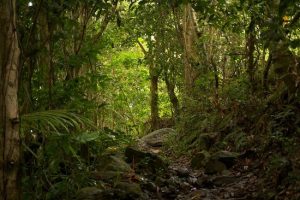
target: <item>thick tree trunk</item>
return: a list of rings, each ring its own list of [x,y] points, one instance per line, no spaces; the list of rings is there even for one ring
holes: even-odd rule
[[[284,83],[287,89],[288,95],[288,100],[292,100],[299,95],[299,87],[300,67],[298,62],[300,59],[299,57],[293,54],[289,47],[290,40],[287,35],[285,31],[280,31],[282,26],[284,26],[283,22],[281,18],[282,13],[288,8],[283,4],[278,1],[273,0],[270,4],[270,16],[273,21],[278,24],[275,26],[269,27],[275,35],[272,36],[269,47],[269,51],[272,56],[271,64],[280,81]],[[295,20],[292,20],[289,25],[292,26]]]
[[[0,0],[0,28],[1,26],[0,33],[0,200],[15,200],[20,199],[19,180],[20,150],[19,124],[18,105],[18,99],[17,95],[18,91],[18,81],[19,59],[20,52],[18,42],[16,28],[16,23],[15,0]]]
[[[177,118],[179,115],[179,101],[175,93],[175,84],[171,81],[170,81],[168,76],[166,72],[165,75],[165,81],[167,88],[169,98],[173,108],[174,117]]]
[[[195,65],[199,64],[196,47],[197,33],[195,18],[193,10],[191,5],[189,3],[184,6],[183,21],[183,30],[182,28],[183,35],[184,57],[184,78],[185,92],[187,97],[191,97],[195,86],[195,80],[197,79],[198,75],[196,68],[195,70]]]

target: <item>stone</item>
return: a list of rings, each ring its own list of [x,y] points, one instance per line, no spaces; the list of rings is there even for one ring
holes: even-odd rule
[[[225,164],[224,163],[219,161],[219,160],[214,159],[210,159],[206,164],[205,169],[205,173],[208,174],[214,174],[223,173],[221,172],[227,169]]]
[[[190,144],[190,148],[195,148],[199,150],[209,150],[216,141],[216,139],[218,136],[218,134],[216,133],[203,133],[199,135],[193,140],[194,141]]]
[[[197,183],[198,179],[195,177],[188,177],[188,179],[187,179],[190,184],[193,185],[197,185]]]
[[[125,200],[134,199],[145,200],[148,198],[145,198],[139,184],[131,182],[119,182],[115,184],[113,188],[100,189],[95,187],[89,187],[83,188],[78,191],[76,196],[76,200],[113,200],[111,199]]]
[[[167,181],[167,182],[169,186],[173,186],[178,187],[181,183],[181,179],[177,176],[174,176],[170,177]]]
[[[133,173],[133,171],[128,163],[125,162],[122,157],[120,157],[112,155],[106,155],[102,157],[101,157],[96,167],[96,171],[92,172],[91,175],[97,179],[98,179],[112,183],[116,181],[121,180],[119,179],[125,177],[129,174]]]
[[[152,147],[161,147],[167,140],[169,135],[176,134],[176,131],[174,129],[168,128],[163,128],[150,133],[140,139],[143,142],[148,145]]]
[[[76,196],[76,200],[94,200],[101,199],[102,194],[103,190],[96,187],[86,187],[81,189],[77,192]]]
[[[137,148],[133,147],[127,147],[125,150],[126,161],[129,163],[131,163],[136,167],[141,170],[146,171],[153,173],[157,173],[161,171],[163,171],[167,168],[168,164],[161,159],[158,155],[147,152],[142,151]]]
[[[193,158],[191,160],[191,167],[194,169],[200,169],[204,167],[209,160],[210,158],[210,153],[204,150],[200,152],[193,156]]]
[[[151,181],[146,179],[147,180],[145,180],[142,182],[140,184],[143,190],[147,190],[151,192],[155,192],[157,191],[157,187],[156,184]]]
[[[187,169],[189,168],[184,167],[180,167],[180,168],[175,169],[176,172],[179,177],[189,177],[190,173],[191,172]]]
[[[215,153],[214,153],[211,158],[212,159],[217,160],[223,163],[227,168],[231,168],[236,162],[240,154],[234,152],[224,151],[219,151]]]
[[[160,187],[162,187],[168,184],[166,179],[163,178],[158,176],[157,178],[156,176],[155,183],[156,185]]]
[[[237,181],[238,179],[237,177],[231,176],[218,176],[213,178],[212,177],[211,181],[213,184],[214,185],[220,187],[218,186],[222,186],[230,184]]]
[[[135,198],[141,197],[142,195],[142,191],[139,184],[131,182],[120,182],[115,184],[114,188],[118,188],[116,189],[124,191],[126,192],[126,196],[130,197],[134,199]]]

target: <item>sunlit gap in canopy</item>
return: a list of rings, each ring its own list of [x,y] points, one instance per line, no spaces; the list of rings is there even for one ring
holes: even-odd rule
[[[33,5],[34,4],[30,1],[28,4],[28,7],[32,7]]]

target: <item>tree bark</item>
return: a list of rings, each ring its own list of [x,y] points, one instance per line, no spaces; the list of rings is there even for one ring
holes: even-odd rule
[[[184,6],[183,21],[183,30],[182,28],[183,35],[184,57],[184,78],[185,92],[187,97],[191,97],[195,86],[195,82],[198,76],[198,74],[195,68],[195,65],[199,63],[197,53],[196,46],[197,34],[195,18],[194,14],[193,9],[190,3],[188,3]]]
[[[166,72],[165,74],[165,81],[167,88],[169,98],[173,108],[173,112],[175,117],[175,120],[179,115],[179,101],[175,93],[175,84],[171,81],[170,81],[168,76]]]
[[[271,56],[272,54],[271,64],[274,71],[279,78],[279,81],[284,83],[287,89],[288,95],[288,101],[292,100],[299,95],[299,81],[300,73],[298,61],[300,58],[294,54],[289,48],[290,39],[288,37],[286,32],[280,31],[284,25],[281,17],[284,12],[287,8],[285,4],[280,4],[280,2],[273,0],[269,5],[270,15],[271,19],[276,23],[276,26],[269,27],[269,31],[273,34],[270,41],[269,50]]]
[[[53,50],[51,42],[52,33],[52,29],[49,24],[46,7],[43,5],[39,13],[40,35],[41,40],[40,44],[40,48],[43,49],[42,53],[40,56],[40,61],[41,65],[44,69],[44,74],[46,82],[43,84],[45,84],[45,88],[48,88],[48,109],[52,109],[53,108],[52,95],[52,90],[54,83],[54,79],[55,79],[54,75],[53,56]]]
[[[268,80],[270,68],[271,68],[272,56],[272,54],[270,54],[268,58],[267,63],[263,72],[263,86],[264,92],[268,92],[269,90]]]
[[[20,53],[17,36],[16,27],[16,0],[0,0],[0,28],[1,26],[0,33],[0,200],[15,200],[20,199],[19,176],[20,154],[19,118],[18,109],[18,82],[19,60]]]
[[[248,27],[247,34],[247,41],[246,45],[247,57],[247,69],[249,80],[251,87],[252,91],[255,91],[256,84],[255,83],[255,75],[254,77],[255,69],[254,55],[255,47],[255,32],[254,34],[255,28],[255,21],[253,16],[252,15],[250,23]]]
[[[145,56],[145,59],[147,59],[150,65],[149,67],[150,83],[151,81],[150,88],[150,105],[151,117],[150,121],[151,131],[157,130],[159,127],[159,115],[158,96],[158,88],[159,74],[157,71],[157,70],[154,65],[155,65],[153,58],[149,54],[144,47],[142,43],[137,40],[137,42],[143,52]]]
[[[151,130],[153,131],[158,129],[159,127],[159,116],[158,99],[158,83],[159,77],[155,71],[156,70],[152,67],[151,66],[149,70],[150,72],[150,78],[151,82],[150,89],[150,96],[151,100],[150,104],[151,112]]]

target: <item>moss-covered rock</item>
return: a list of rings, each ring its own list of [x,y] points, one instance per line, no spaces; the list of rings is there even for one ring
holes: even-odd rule
[[[221,162],[228,168],[232,167],[236,162],[240,154],[234,152],[224,151],[219,151],[215,153],[211,156],[211,159],[220,161]]]
[[[194,169],[199,169],[204,167],[209,160],[210,158],[211,157],[209,152],[204,150],[194,155],[191,160],[191,167]]]
[[[137,169],[142,169],[143,171],[147,171],[153,173],[158,173],[159,171],[163,171],[166,169],[167,169],[168,164],[161,158],[157,155],[147,152],[142,151],[135,147],[127,147],[125,150],[126,161],[129,163],[132,163]]]
[[[196,136],[189,139],[191,141],[187,142],[191,144],[188,144],[190,149],[205,150],[209,150],[216,141],[216,139],[218,135],[217,133],[204,133],[200,134],[197,134]]]
[[[119,156],[108,155],[101,157],[95,171],[91,173],[92,177],[94,177],[97,179],[108,182],[113,183],[117,181],[118,181],[124,177],[127,177],[127,174],[129,174],[133,171],[128,163],[126,163],[124,159]]]
[[[143,142],[147,145],[151,146],[152,147],[161,147],[167,140],[170,135],[172,135],[176,134],[176,131],[174,129],[168,128],[163,128],[150,133],[147,135],[141,138],[141,142]]]
[[[218,161],[220,160],[212,159],[211,159],[206,163],[205,168],[205,173],[208,174],[217,174],[221,173],[228,168],[226,166],[223,162]]]

